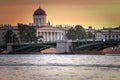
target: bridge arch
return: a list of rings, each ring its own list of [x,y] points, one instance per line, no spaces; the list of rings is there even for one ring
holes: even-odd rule
[[[8,52],[11,53],[23,53],[21,52],[25,53],[29,52],[27,53],[32,52],[37,52],[50,48],[55,48],[56,46],[57,45],[53,43],[49,44],[45,43],[40,43],[42,44],[35,44],[27,45],[19,47],[18,48],[13,50],[14,51]]]
[[[76,47],[75,50],[98,50],[96,51],[102,50],[106,48],[112,47],[120,45],[120,42],[116,41],[108,41],[106,42],[96,42],[82,45]]]

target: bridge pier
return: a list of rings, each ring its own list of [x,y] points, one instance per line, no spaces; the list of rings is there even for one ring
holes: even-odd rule
[[[70,40],[66,40],[68,41],[57,41],[57,45],[56,50],[57,48],[57,53],[69,53],[72,48],[72,41]]]
[[[12,51],[13,51],[13,43],[8,43],[7,45],[7,49],[8,53]]]

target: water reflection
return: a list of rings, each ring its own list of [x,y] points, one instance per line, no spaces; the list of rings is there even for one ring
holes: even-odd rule
[[[0,55],[0,80],[119,80],[120,78],[119,73],[120,75],[120,56],[116,56],[94,55]]]

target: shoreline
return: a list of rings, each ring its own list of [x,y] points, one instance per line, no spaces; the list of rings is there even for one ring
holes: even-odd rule
[[[56,51],[52,51],[42,52],[21,52],[11,53],[13,52],[8,53],[7,51],[2,51],[4,52],[0,53],[0,55],[7,55],[11,54],[15,55],[20,54],[28,54],[26,55],[31,54],[35,55],[33,54],[37,55],[35,54],[41,55],[50,54],[48,55],[56,54],[60,55],[59,54],[69,55],[70,54],[75,55],[79,54],[86,55],[102,55],[111,54],[115,55],[116,54],[120,54],[120,50],[103,50],[99,51],[93,50],[94,51],[87,50],[83,50],[85,51],[73,51],[61,53],[57,53]]]

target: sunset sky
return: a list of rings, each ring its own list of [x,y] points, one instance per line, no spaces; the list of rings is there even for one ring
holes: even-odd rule
[[[116,27],[120,25],[120,0],[0,0],[0,24],[8,24],[17,25],[17,23],[23,23],[27,24],[31,22],[31,23],[33,22],[32,20],[33,16],[32,16],[35,10],[41,5],[41,8],[45,10],[47,14],[47,20],[50,20],[51,24],[54,25],[60,25],[58,24],[67,25],[74,25],[79,24],[85,27],[92,26],[97,29],[99,28],[106,27]]]

